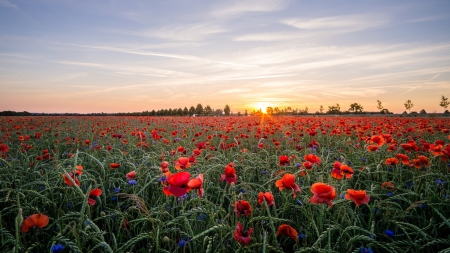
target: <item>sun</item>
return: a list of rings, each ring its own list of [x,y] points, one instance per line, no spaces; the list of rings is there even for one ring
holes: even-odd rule
[[[272,106],[270,103],[266,102],[258,102],[254,104],[254,106],[256,109],[257,110],[261,110],[262,113],[266,114],[267,112],[266,113],[266,108]]]

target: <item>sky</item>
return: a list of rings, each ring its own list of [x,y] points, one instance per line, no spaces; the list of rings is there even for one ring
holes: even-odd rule
[[[342,110],[347,110],[352,102],[361,104],[365,111],[377,111],[377,99],[389,110],[398,113],[405,111],[404,103],[410,99],[415,106],[410,111],[444,112],[439,105],[442,96],[450,97],[450,1],[438,0],[378,1],[292,0],[221,0],[217,1],[193,0],[136,1],[102,0],[0,0],[0,111],[6,110],[50,113],[135,112],[195,106],[200,103],[204,106],[209,105],[214,109],[223,109],[227,103],[234,113],[273,107],[299,109],[307,108],[310,113],[339,104]]]

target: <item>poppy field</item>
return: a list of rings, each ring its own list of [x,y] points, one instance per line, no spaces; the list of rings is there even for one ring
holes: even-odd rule
[[[0,117],[0,226],[1,252],[276,252],[450,252],[450,119],[442,118],[310,116],[294,117],[271,117],[265,115],[259,117]]]

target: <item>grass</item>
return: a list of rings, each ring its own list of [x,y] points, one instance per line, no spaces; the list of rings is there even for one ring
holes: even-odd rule
[[[55,245],[62,244],[62,252],[362,252],[371,250],[375,252],[450,252],[450,230],[449,169],[447,163],[424,148],[423,141],[430,143],[440,140],[449,143],[448,135],[442,131],[450,122],[444,119],[309,117],[279,117],[262,119],[255,117],[194,118],[180,117],[38,117],[13,118],[3,117],[0,121],[2,142],[10,148],[0,159],[0,226],[1,252],[57,252]],[[194,177],[203,173],[204,198],[200,198],[194,189],[182,198],[164,195],[160,163],[168,160],[170,172],[175,173],[174,162],[179,156],[190,157],[198,142],[210,142],[187,171]],[[335,187],[337,195],[331,208],[324,204],[317,205],[309,202],[311,185],[321,181]],[[365,147],[369,144],[360,137],[390,132],[395,141],[396,151],[387,152],[389,144],[384,144],[377,152],[369,152]],[[398,153],[407,154],[411,160],[422,154],[429,159],[431,165],[418,168],[401,164],[389,166],[384,163],[387,157],[394,157]],[[35,213],[45,214],[51,219],[47,226],[24,233],[20,232],[22,220]],[[275,186],[275,181],[280,179],[284,173],[293,173],[302,191],[294,199],[290,190],[279,191]],[[365,189],[371,201],[366,205],[357,206],[343,197],[347,189]],[[356,171],[351,179],[337,180],[330,175],[335,160],[348,165]],[[303,156],[314,152],[323,161],[302,177],[298,165],[305,161]],[[252,228],[251,242],[245,246],[238,243],[232,236],[239,220],[245,229]],[[83,173],[79,178],[82,185],[71,187],[63,182],[62,174],[74,171],[77,165],[83,165]],[[236,184],[229,184],[219,180],[229,162],[234,163],[238,177]],[[237,217],[233,210],[236,200],[247,200],[252,208],[251,216]],[[258,205],[258,192],[273,192],[276,205],[268,208]],[[300,235],[296,241],[282,234],[277,237],[277,229],[282,224],[287,224],[296,229]],[[414,139],[420,150],[407,153],[398,145]],[[97,187],[103,190],[93,206],[88,205],[89,191]],[[281,154],[291,156],[290,164],[282,167],[278,165]],[[136,171],[136,185],[130,184],[124,175],[131,171]],[[382,189],[381,184],[387,181],[394,183],[395,190]],[[48,149],[51,159],[36,160],[44,151]],[[307,146],[314,138],[320,144],[315,149]],[[180,145],[188,151],[185,155],[175,152]],[[147,135],[145,140],[132,133],[140,131]],[[120,167],[114,170],[108,166],[112,163],[119,163]],[[27,135],[31,138],[20,142],[17,137]],[[317,135],[308,135],[310,129],[316,129]],[[331,134],[333,129],[340,129],[342,134]],[[122,134],[123,138],[114,138],[112,134]],[[42,137],[35,138],[36,131],[42,133]],[[258,143],[264,143],[264,148],[258,148]],[[435,131],[424,131],[430,126]],[[29,149],[24,148],[24,144],[33,146]]]

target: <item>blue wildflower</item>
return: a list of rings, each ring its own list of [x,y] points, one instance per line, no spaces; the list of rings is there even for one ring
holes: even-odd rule
[[[301,239],[305,239],[307,237],[306,234],[304,234],[300,233],[299,235],[298,233],[298,238]]]
[[[439,179],[438,179],[434,181],[439,185],[443,186],[443,185],[447,183]]]
[[[267,173],[266,169],[265,171],[264,169],[262,172],[263,175],[266,175]]]
[[[360,253],[373,253],[373,250],[369,248],[365,248],[363,245],[360,249]]]
[[[137,181],[133,179],[131,180],[130,181],[129,179],[128,184],[133,186],[137,184]]]
[[[387,195],[387,196],[392,197],[393,195],[393,193],[392,192],[388,192]]]
[[[183,239],[178,242],[178,246],[180,247],[184,247],[188,241],[187,242],[187,238],[186,235]]]
[[[297,205],[302,205],[303,204],[301,200],[298,200],[296,201]]]
[[[395,233],[393,231],[389,230],[386,230],[384,231],[386,235],[390,237],[394,237]]]
[[[297,163],[296,166],[298,168],[302,165],[299,163]]]
[[[116,188],[114,188],[113,192],[116,193],[120,192],[120,187]]]
[[[243,189],[242,188],[241,193],[246,193],[246,191],[247,190]]]
[[[51,248],[52,252],[55,253],[59,253],[63,251],[64,247],[62,244],[55,244],[57,245],[53,245]]]

